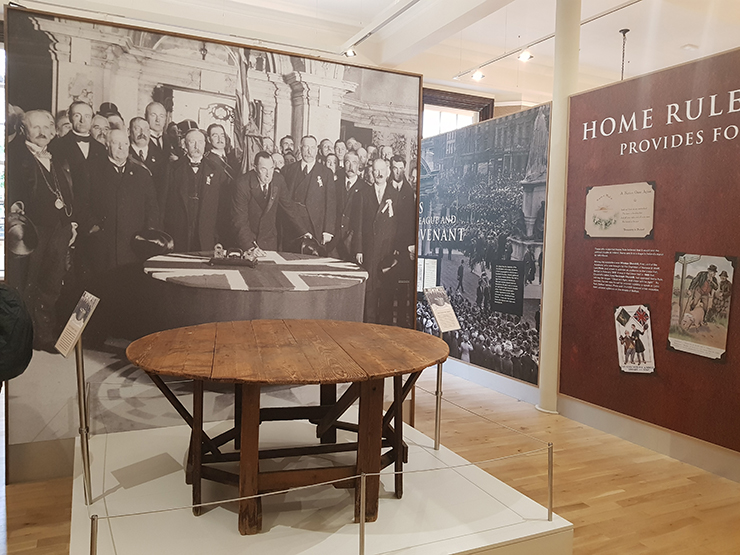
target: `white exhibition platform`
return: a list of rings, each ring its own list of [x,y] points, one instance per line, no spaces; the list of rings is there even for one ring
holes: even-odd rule
[[[236,502],[226,502],[206,508],[199,518],[190,511],[191,487],[185,484],[183,470],[190,431],[186,425],[97,435],[90,439],[93,505],[85,506],[79,440],[75,464],[70,554],[90,554],[90,515],[99,515],[98,555],[201,554],[275,553],[281,555],[303,554],[340,555],[359,553],[359,524],[353,523],[354,491],[322,485],[267,497],[263,500],[263,532],[255,536],[241,536],[238,531]],[[393,493],[394,477],[389,468],[382,478],[378,521],[366,525],[365,554],[401,553],[413,555],[471,554],[520,555],[535,553],[572,555],[573,525],[555,514],[549,523],[546,509],[479,468],[464,465],[468,462],[444,447],[435,452],[432,440],[407,425],[404,430],[409,449],[409,464],[405,465],[404,496],[399,501]],[[315,443],[315,427],[307,422],[265,422],[260,429],[262,448]],[[203,480],[203,503],[237,498],[236,488]],[[355,455],[348,453],[310,458],[310,465],[329,464]],[[301,466],[305,461],[282,459],[261,462],[269,468]],[[227,422],[207,424],[205,429],[212,436],[228,428]],[[162,511],[143,515],[106,518],[150,511]],[[339,440],[349,441],[352,436],[341,432]]]

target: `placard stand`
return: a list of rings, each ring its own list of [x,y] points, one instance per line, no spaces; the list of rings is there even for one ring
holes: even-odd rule
[[[443,333],[462,329],[444,287],[431,287],[424,289],[424,293],[430,306],[439,330],[439,336],[441,339]],[[442,382],[443,364],[438,362],[437,369],[436,399],[435,420],[434,449],[438,451],[440,447],[441,427]]]
[[[97,297],[85,291],[78,302],[64,329],[56,343],[55,348],[66,358],[74,348],[76,361],[77,387],[79,415],[79,424],[80,442],[83,466],[85,502],[87,506],[92,504],[92,495],[90,469],[89,442],[89,417],[86,390],[86,383],[84,371],[84,359],[82,347],[82,334],[89,320],[99,301]]]
[[[84,371],[84,361],[81,336],[75,344],[75,350],[77,381],[79,416],[79,425],[80,442],[83,466],[85,502],[88,506],[92,504],[92,496],[90,467],[89,444],[89,416],[87,402],[86,387],[86,383]]]

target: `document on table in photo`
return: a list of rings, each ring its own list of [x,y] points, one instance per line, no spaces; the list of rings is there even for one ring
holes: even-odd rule
[[[74,348],[76,344],[79,340],[89,320],[100,299],[86,291],[85,291],[78,302],[64,329],[57,341],[55,347],[63,356],[67,357]]]
[[[655,187],[655,182],[639,182],[635,183],[589,187],[586,196],[585,233],[587,237],[635,238],[653,238],[653,230]]]
[[[432,287],[424,290],[425,295],[441,333],[462,329],[445,290],[443,287]]]
[[[645,305],[616,306],[614,315],[615,321],[617,354],[620,368],[623,372],[636,373],[653,373],[655,369],[655,360],[652,336],[652,325],[649,306]]]

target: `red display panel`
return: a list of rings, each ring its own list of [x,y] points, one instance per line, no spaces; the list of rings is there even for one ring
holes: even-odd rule
[[[564,394],[735,450],[740,450],[740,369],[738,365],[740,345],[731,296],[725,307],[717,300],[703,327],[680,328],[690,307],[699,304],[699,294],[692,302],[689,287],[701,268],[705,272],[716,257],[730,268],[740,249],[740,50],[720,55],[571,97],[560,390]],[[620,347],[615,338],[615,307],[649,305],[655,372],[633,373],[620,371]],[[587,195],[600,186],[648,183],[655,193],[651,234],[626,237],[631,226],[648,222],[646,215],[615,194],[596,204],[606,218],[587,213]],[[668,348],[670,326],[688,340],[720,341],[711,334],[726,334],[725,350],[719,359]],[[682,289],[675,261],[678,252],[705,255],[706,267],[696,262]],[[620,216],[624,229],[612,233],[607,229]],[[680,290],[683,306],[675,302],[674,289]],[[718,286],[723,265],[713,274]],[[592,232],[586,232],[588,216]]]

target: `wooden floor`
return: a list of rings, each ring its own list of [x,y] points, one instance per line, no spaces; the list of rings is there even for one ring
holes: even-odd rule
[[[445,375],[443,413],[442,444],[471,461],[481,461],[541,449],[547,441],[555,444],[555,512],[575,524],[574,554],[579,555],[628,555],[653,554],[688,555],[740,554],[740,485],[559,416],[540,413],[532,406],[453,376]],[[7,486],[8,534],[8,554],[67,555],[69,548],[71,478],[41,483]],[[544,451],[526,456],[480,465],[495,476],[544,505],[547,501],[547,457]],[[416,424],[421,431],[431,436],[434,428],[434,374],[429,372],[420,379],[416,397]]]

